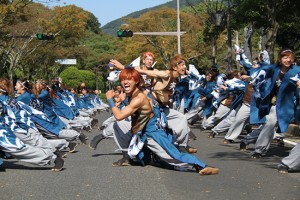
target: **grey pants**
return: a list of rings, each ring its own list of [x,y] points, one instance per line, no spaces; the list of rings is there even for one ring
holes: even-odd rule
[[[63,129],[59,132],[59,136],[58,138],[62,139],[66,139],[68,141],[73,141],[78,139],[80,134],[80,133],[74,130],[70,129]]]
[[[113,115],[110,117],[102,123],[103,124],[101,125],[105,127],[102,132],[103,136],[108,137],[113,137],[115,129],[114,131],[114,124],[116,121],[115,117]]]
[[[264,127],[264,125],[260,125],[257,129],[253,130],[252,131],[251,133],[247,134],[245,138],[241,140],[244,142],[244,143],[248,145],[248,144],[252,144],[256,143],[258,137],[260,133]]]
[[[78,139],[80,134],[80,133],[75,130],[69,129],[62,129],[59,133],[59,135],[58,136],[54,134],[47,132],[43,132],[43,134],[45,134],[47,138],[54,139],[65,139],[67,141],[73,141]]]
[[[88,117],[76,117],[72,120],[69,120],[63,117],[59,116],[59,117],[64,123],[68,129],[76,128],[83,129],[84,127],[88,127],[92,125],[91,124],[92,118]]]
[[[66,128],[71,129],[72,128],[70,124],[70,120],[67,119],[63,117],[59,116],[57,117],[59,117],[62,122],[63,120],[63,124],[64,123]]]
[[[25,134],[16,132],[13,133],[25,144],[27,144],[31,146],[40,148],[45,149],[50,149],[54,152],[57,150],[61,150],[66,148],[67,147],[69,143],[64,139],[48,139],[44,138],[40,132],[29,127],[28,132],[29,133]]]
[[[235,140],[242,132],[245,122],[249,119],[250,115],[250,106],[247,105],[243,103],[236,115],[235,118],[235,119],[232,123],[226,135],[225,134],[225,139],[228,140]]]
[[[23,142],[23,143],[31,146],[40,148],[45,149],[49,149],[53,152],[57,151],[56,150],[55,147],[54,147],[50,144],[46,138],[44,138],[40,132],[31,128],[30,128],[27,133],[27,134],[16,132],[13,133]]]
[[[147,147],[156,155],[162,160],[171,165],[179,167],[183,169],[192,169],[193,166],[187,163],[184,163],[177,160],[171,157],[156,141],[149,137],[147,137]]]
[[[120,151],[128,151],[128,149],[132,135],[131,130],[131,119],[126,118],[126,119],[120,121],[116,121],[113,123],[114,135],[114,139]]]
[[[255,150],[254,152],[262,154],[265,154],[269,148],[270,145],[272,141],[274,135],[277,122],[276,110],[276,106],[272,106],[270,111],[269,115],[266,116],[266,122],[260,134],[259,135],[255,145]]]
[[[174,102],[173,107],[176,111],[177,111],[183,114],[184,114],[184,99],[182,99],[179,106],[177,107],[176,107]]]
[[[228,131],[228,130],[233,122],[234,122],[236,117],[235,118],[236,114],[236,110],[233,110],[223,119],[213,128],[212,129],[213,132],[217,134],[223,133],[227,131]]]
[[[166,115],[166,116],[168,123],[168,127],[173,130],[173,134],[175,135],[175,139],[173,142],[175,145],[182,146],[186,147],[188,142],[189,137],[190,129],[188,125],[187,119],[185,115],[173,109],[165,108],[164,107],[164,112]]]
[[[282,163],[289,167],[292,170],[299,170],[300,168],[300,143],[298,143],[291,151],[289,155],[286,157],[282,159]]]
[[[221,104],[220,105],[215,114],[211,116],[204,121],[203,121],[202,125],[204,129],[208,129],[213,128],[226,114],[230,111],[230,107],[229,109],[228,107]]]
[[[83,117],[89,117],[90,115],[90,113],[86,110],[83,109],[79,110],[79,115]]]
[[[92,118],[90,117],[77,116],[79,117],[75,117],[75,119],[71,121],[71,124],[74,120],[74,122],[80,124],[84,127],[88,127],[92,125],[91,124]]]
[[[253,143],[256,141],[255,148],[254,152],[264,155],[267,151],[268,150],[273,138],[277,121],[276,112],[276,106],[272,106],[270,112],[266,117],[266,121],[264,125],[261,126],[257,129],[248,134],[242,141],[246,143],[246,144]]]
[[[51,149],[44,149],[36,147],[33,147],[29,145],[26,145],[24,148],[17,150],[14,149],[13,151],[7,150],[7,149],[4,151],[10,154],[17,159],[28,163],[35,164],[40,166],[44,166],[48,164],[49,164],[55,160],[57,156],[53,153]]]
[[[185,115],[188,121],[192,121],[192,118],[196,116],[198,117],[199,115],[197,114],[201,111],[202,107],[198,107],[196,108],[195,108],[186,113]]]

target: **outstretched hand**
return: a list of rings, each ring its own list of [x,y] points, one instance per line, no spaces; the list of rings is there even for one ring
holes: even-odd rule
[[[109,63],[110,64],[114,65],[116,67],[121,70],[125,68],[124,67],[119,61],[112,59],[111,59]]]

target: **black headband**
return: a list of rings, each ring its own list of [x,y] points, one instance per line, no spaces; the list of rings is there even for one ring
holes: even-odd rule
[[[29,89],[24,85],[27,81],[28,82],[30,81],[26,80],[22,82],[20,80],[16,82],[19,82],[21,86],[27,89]]]

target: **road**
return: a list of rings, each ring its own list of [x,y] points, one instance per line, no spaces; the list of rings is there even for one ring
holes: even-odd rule
[[[106,139],[101,142],[96,150],[92,150],[86,145],[79,145],[76,153],[68,154],[65,162],[64,169],[60,172],[51,172],[51,166],[39,167],[12,159],[5,161],[6,171],[0,173],[0,199],[5,200],[65,200],[69,199],[100,200],[111,200],[126,199],[137,200],[148,199],[177,200],[186,199],[190,200],[207,199],[217,200],[256,199],[300,199],[300,173],[281,174],[277,172],[276,167],[282,157],[286,156],[291,148],[290,146],[280,148],[273,146],[266,157],[256,160],[250,159],[250,152],[239,152],[239,143],[223,145],[221,136],[211,139],[207,138],[208,132],[201,132],[197,126],[191,127],[198,139],[190,142],[190,145],[199,149],[196,155],[208,164],[220,168],[220,174],[211,176],[201,176],[194,172],[179,172],[151,166],[142,167],[138,166],[120,167],[111,167],[112,163],[122,157],[121,153],[116,151],[116,146],[113,139]],[[90,139],[99,132],[96,128],[89,132],[85,132]],[[104,120],[108,117],[108,113],[103,112],[100,119]]]

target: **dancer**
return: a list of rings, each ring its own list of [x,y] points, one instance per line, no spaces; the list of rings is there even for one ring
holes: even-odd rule
[[[254,96],[256,101],[251,101],[251,111],[253,106],[258,112],[258,117],[261,118],[266,117],[266,122],[261,127],[260,132],[254,131],[247,135],[242,141],[240,145],[240,149],[246,149],[246,145],[256,142],[254,151],[251,157],[258,159],[265,155],[269,148],[271,143],[277,126],[277,132],[283,134],[285,133],[289,125],[294,118],[296,105],[293,100],[298,99],[297,88],[298,82],[291,79],[300,73],[300,67],[294,64],[295,54],[289,49],[284,49],[279,52],[278,56],[277,63],[273,65],[264,65],[257,77],[252,82],[255,87]]]
[[[121,110],[116,106],[112,98],[114,97],[114,91],[108,91],[106,94],[108,102],[112,112],[117,120],[122,120],[130,116],[132,117],[131,130],[133,136],[127,156],[130,154],[131,158],[140,158],[141,146],[135,145],[135,138],[138,141],[144,141],[145,146],[149,148],[157,157],[169,166],[173,166],[176,170],[176,166],[181,168],[185,167],[189,169],[195,168],[200,175],[205,175],[218,174],[220,169],[207,166],[205,163],[194,156],[190,154],[182,153],[172,144],[164,130],[159,128],[157,117],[154,113],[151,99],[146,96],[143,92],[139,90],[138,86],[140,82],[140,74],[134,68],[125,68],[120,74],[119,79],[129,99],[129,104]]]

